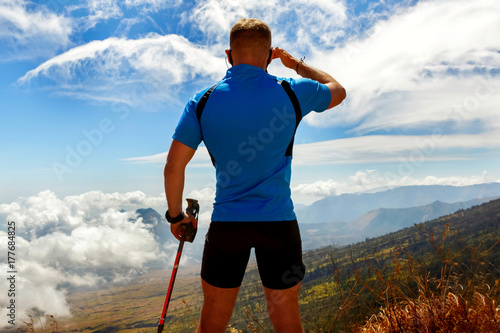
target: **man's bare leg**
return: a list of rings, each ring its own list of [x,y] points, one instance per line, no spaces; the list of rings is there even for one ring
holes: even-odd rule
[[[276,333],[303,333],[300,318],[298,301],[298,297],[301,283],[291,288],[282,290],[271,289],[264,287],[269,316],[273,325],[274,329]]]
[[[200,321],[199,325],[197,329],[197,333],[224,333],[231,317],[238,293],[240,287],[234,288],[219,288],[211,285],[202,279],[202,286],[204,294],[204,303],[202,309]]]

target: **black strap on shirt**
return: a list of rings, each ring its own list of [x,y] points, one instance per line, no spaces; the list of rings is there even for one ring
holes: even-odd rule
[[[283,88],[287,94],[294,108],[296,118],[296,122],[294,132],[291,140],[288,146],[286,151],[285,156],[292,156],[293,150],[294,139],[297,128],[299,124],[302,119],[302,114],[300,104],[295,93],[294,92],[287,81],[281,80],[282,81],[277,81]],[[196,111],[196,115],[201,128],[201,117],[208,99],[218,84],[216,84],[207,90],[200,100],[197,105]],[[215,160],[213,156],[207,148],[213,164],[215,165]],[[201,135],[203,141],[203,133],[201,129]]]
[[[202,114],[209,97],[218,84],[216,84],[209,89],[205,92],[205,93],[201,98],[197,105],[196,112],[197,118],[200,126],[200,130],[202,139],[203,141],[203,133],[201,125],[201,116]],[[210,156],[213,165],[215,166],[215,160],[207,146],[207,150]]]
[[[291,101],[295,111],[296,121],[296,123],[293,136],[288,146],[286,151],[285,156],[292,156],[294,139],[297,128],[302,118],[302,114],[300,104],[295,93],[294,93],[289,84],[287,81],[281,80],[283,81],[278,81],[278,82],[284,89]]]
[[[218,84],[216,84],[213,86],[205,92],[205,93],[201,98],[197,105],[197,107],[196,109],[198,121],[200,122],[200,127],[201,125],[201,116],[202,114],[209,97]]]

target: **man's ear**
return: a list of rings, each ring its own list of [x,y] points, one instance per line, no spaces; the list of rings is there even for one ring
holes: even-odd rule
[[[229,62],[232,66],[233,65],[233,61],[231,53],[231,50],[230,49],[226,49],[225,51]]]
[[[267,62],[268,66],[269,65],[272,59],[273,54],[273,50],[272,47],[269,51],[269,56]]]

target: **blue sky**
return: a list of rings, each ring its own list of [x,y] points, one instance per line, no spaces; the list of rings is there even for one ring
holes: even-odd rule
[[[433,184],[466,185],[500,180],[499,156],[500,102],[500,4],[494,0],[464,1],[267,1],[218,1],[146,0],[24,1],[2,0],[0,4],[0,89],[2,129],[0,133],[0,203],[8,203],[49,190],[61,197],[97,190],[107,193],[139,191],[152,196],[161,196],[163,189],[162,169],[173,131],[185,104],[190,96],[223,77],[227,68],[224,56],[229,28],[241,17],[257,17],[267,22],[273,30],[273,45],[282,47],[297,57],[307,56],[305,61],[328,72],[346,87],[349,96],[342,105],[323,114],[310,114],[301,124],[296,139],[292,187],[296,203],[310,203],[327,195],[406,185]],[[187,171],[186,193],[201,191],[213,197],[214,177],[206,151],[201,148]],[[277,60],[268,68],[271,74],[297,77]]]

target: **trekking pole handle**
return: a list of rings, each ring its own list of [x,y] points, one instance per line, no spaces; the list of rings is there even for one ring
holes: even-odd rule
[[[197,230],[193,225],[191,221],[190,223],[184,224],[181,226],[184,230],[185,232],[183,237],[185,241],[193,243]],[[192,215],[196,220],[198,219],[199,211],[199,205],[198,200],[189,198],[185,200],[188,202],[188,207],[186,208],[186,212],[188,215]]]
[[[188,206],[186,209],[186,213],[189,215],[193,215],[196,220],[198,219],[199,209],[199,205],[198,200],[189,198],[186,199]]]

